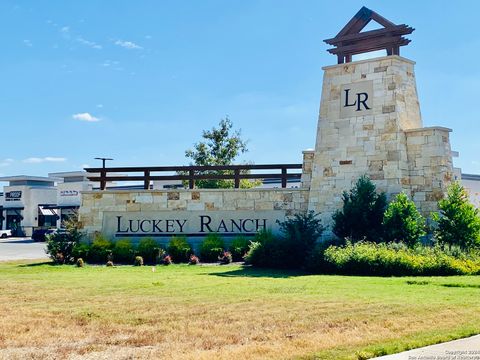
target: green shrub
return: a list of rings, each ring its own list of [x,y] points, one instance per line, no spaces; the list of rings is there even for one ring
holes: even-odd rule
[[[377,194],[376,187],[370,179],[366,176],[362,176],[349,192],[344,192],[342,197],[343,203],[343,208],[334,213],[333,218],[334,223],[333,232],[341,238],[348,238],[354,242],[366,239],[370,241],[381,242],[383,216],[387,204],[386,197],[384,193]]]
[[[439,201],[439,213],[433,214],[433,218],[438,225],[434,233],[436,239],[440,244],[451,246],[456,245],[463,249],[468,249],[476,247],[480,247],[480,223],[479,210],[474,207],[469,201],[467,191],[457,182],[453,182],[448,189],[447,197]]]
[[[320,219],[317,219],[318,214],[312,211],[305,213],[298,213],[282,222],[276,221],[280,226],[280,230],[283,234],[283,238],[278,240],[275,246],[278,250],[285,252],[281,255],[281,263],[276,267],[293,268],[303,268],[308,257],[314,248],[316,242],[323,232],[324,228],[321,224]]]
[[[425,220],[418,211],[413,201],[410,200],[405,193],[400,193],[395,198],[388,206],[385,212],[383,220],[384,232],[384,240],[391,242],[402,242],[412,247],[419,243],[420,238],[425,235]]]
[[[108,258],[113,248],[113,243],[101,234],[97,234],[92,243],[88,252],[88,262],[91,263],[101,264],[105,263],[109,260]]]
[[[230,252],[232,255],[232,260],[237,262],[242,261],[244,260],[244,256],[248,251],[250,242],[246,237],[242,236],[238,236],[233,239],[231,244],[229,248]]]
[[[305,265],[305,269],[310,272],[317,273],[327,273],[333,271],[331,264],[327,263],[324,258],[324,252],[331,246],[341,246],[345,244],[344,239],[336,238],[330,238],[317,242],[314,248],[307,257]]]
[[[285,252],[279,239],[275,237],[271,231],[267,230],[262,230],[255,235],[254,239],[250,242],[249,249],[245,258],[246,263],[250,264],[257,267],[266,267],[277,268],[281,266]]]
[[[457,257],[445,253],[440,247],[433,247],[418,246],[413,249],[401,244],[379,244],[364,242],[353,244],[349,243],[343,247],[331,246],[324,253],[324,260],[329,266],[329,270],[335,273],[353,275],[401,276],[428,276],[471,275],[480,274],[480,257],[478,253],[463,253]]]
[[[175,263],[185,263],[189,261],[191,255],[193,254],[193,250],[191,246],[187,241],[186,237],[180,236],[182,237],[173,236],[170,241],[167,248],[167,252]]]
[[[88,254],[90,249],[90,245],[86,243],[80,243],[76,245],[72,251],[72,255],[74,259],[78,259],[80,258],[84,259],[88,259]]]
[[[141,256],[146,264],[156,264],[158,260],[160,254],[161,246],[154,239],[150,238],[142,238],[138,244],[137,248],[137,252],[139,256]]]
[[[67,231],[60,233],[59,232],[46,236],[46,252],[56,264],[70,264],[74,263],[75,259],[73,254],[76,247],[78,246],[83,235],[79,229],[78,215],[76,213],[67,220],[62,223],[63,226]]]
[[[210,233],[204,239],[200,246],[200,259],[204,262],[218,262],[218,257],[222,253],[225,246],[223,239],[218,234],[214,233]]]
[[[144,261],[142,257],[143,256],[136,256],[134,260],[134,266],[142,266],[144,265]]]
[[[114,246],[112,252],[114,261],[117,263],[127,264],[131,264],[134,259],[135,254],[135,250],[133,245],[130,239],[120,239],[114,243]]]

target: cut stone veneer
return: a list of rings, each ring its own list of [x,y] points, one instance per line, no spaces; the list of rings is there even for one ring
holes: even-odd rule
[[[435,209],[436,202],[443,194],[452,177],[453,171],[448,129],[438,127],[422,129],[422,123],[416,87],[413,62],[397,55],[372,59],[325,67],[315,149],[310,187],[309,209],[322,213],[322,219],[326,224],[331,223],[331,216],[342,204],[341,197],[343,191],[348,191],[360,176],[366,174],[374,181],[379,191],[385,191],[388,197],[403,191],[412,197],[424,213]]]
[[[278,210],[284,210],[286,216],[292,215],[297,212],[306,212],[308,203],[308,190],[304,189],[203,189],[194,190],[181,189],[177,190],[134,190],[130,191],[122,190],[92,191],[82,192],[82,204],[79,211],[80,219],[83,230],[88,234],[102,231],[103,217],[104,212],[148,212],[169,210],[173,212],[185,210],[196,211],[206,214],[210,211],[247,210],[251,211]]]

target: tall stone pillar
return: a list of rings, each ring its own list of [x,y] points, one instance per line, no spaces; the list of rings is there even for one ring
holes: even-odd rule
[[[329,223],[333,212],[341,206],[342,192],[350,189],[359,177],[366,174],[375,182],[378,190],[386,192],[389,197],[403,191],[412,197],[412,184],[416,193],[421,192],[415,199],[422,210],[428,211],[432,208],[431,202],[426,209],[422,202],[426,199],[438,198],[439,194],[443,193],[453,171],[448,134],[448,129],[437,128],[430,134],[428,129],[422,129],[422,122],[415,81],[414,62],[397,55],[323,67],[324,75],[310,188],[309,209],[321,212],[325,223]],[[434,172],[439,169],[443,173],[439,176]],[[418,179],[424,175],[424,182]],[[433,191],[436,195],[430,196]]]

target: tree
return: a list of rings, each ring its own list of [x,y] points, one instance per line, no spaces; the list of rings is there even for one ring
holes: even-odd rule
[[[397,242],[399,241],[404,242],[407,246],[412,247],[418,243],[421,236],[425,235],[425,220],[416,207],[414,202],[404,193],[400,193],[395,198],[388,206],[385,212],[383,220],[384,232],[384,239],[387,241]]]
[[[193,165],[202,166],[215,166],[232,165],[234,160],[240,155],[248,151],[246,141],[242,140],[240,130],[233,131],[233,122],[227,117],[219,122],[218,128],[213,127],[211,130],[204,130],[202,135],[203,141],[194,144],[194,149],[190,149],[185,152],[185,156],[193,160]],[[234,187],[234,180],[197,180],[195,185],[199,188],[230,188]],[[216,175],[229,174],[233,174],[233,171],[211,170],[202,173]],[[249,188],[256,185],[256,182],[246,180],[242,180],[240,184],[241,188]]]
[[[368,177],[365,175],[358,180],[353,188],[348,192],[344,192],[342,198],[343,202],[343,206],[342,210],[337,210],[332,217],[334,222],[333,231],[336,235],[342,238],[349,238],[351,241],[356,242],[364,239],[375,242],[381,241],[383,215],[387,204],[385,193],[377,194],[376,187]]]
[[[475,247],[480,247],[480,222],[479,211],[469,201],[467,191],[457,182],[453,182],[449,187],[447,193],[447,197],[438,202],[439,213],[433,213],[433,220],[437,222],[437,228],[434,233],[436,239],[439,243],[450,246],[457,245],[463,249],[467,249]]]

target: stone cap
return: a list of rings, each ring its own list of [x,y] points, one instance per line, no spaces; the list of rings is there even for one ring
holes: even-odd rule
[[[147,190],[143,189],[119,190],[109,190],[108,188],[105,190],[89,190],[79,191],[83,194],[119,194],[140,193],[144,193],[151,194],[160,193],[183,192],[209,192],[213,193],[234,192],[272,192],[276,191],[291,192],[302,192],[309,191],[309,189],[303,188],[261,188],[239,189],[232,189],[234,188],[226,189],[151,189]]]
[[[304,154],[308,154],[313,153],[316,151],[313,149],[306,149],[301,152]]]
[[[409,133],[425,131],[432,130],[436,130],[448,132],[452,132],[452,129],[444,127],[438,126],[434,126],[430,127],[427,127],[411,129],[404,130],[405,133]]]
[[[322,67],[322,70],[332,69],[335,68],[348,66],[376,61],[389,60],[396,60],[409,63],[413,65],[417,63],[413,61],[404,57],[397,55],[390,55],[388,56],[376,57],[374,58],[362,60],[354,61],[347,63],[332,65]]]

